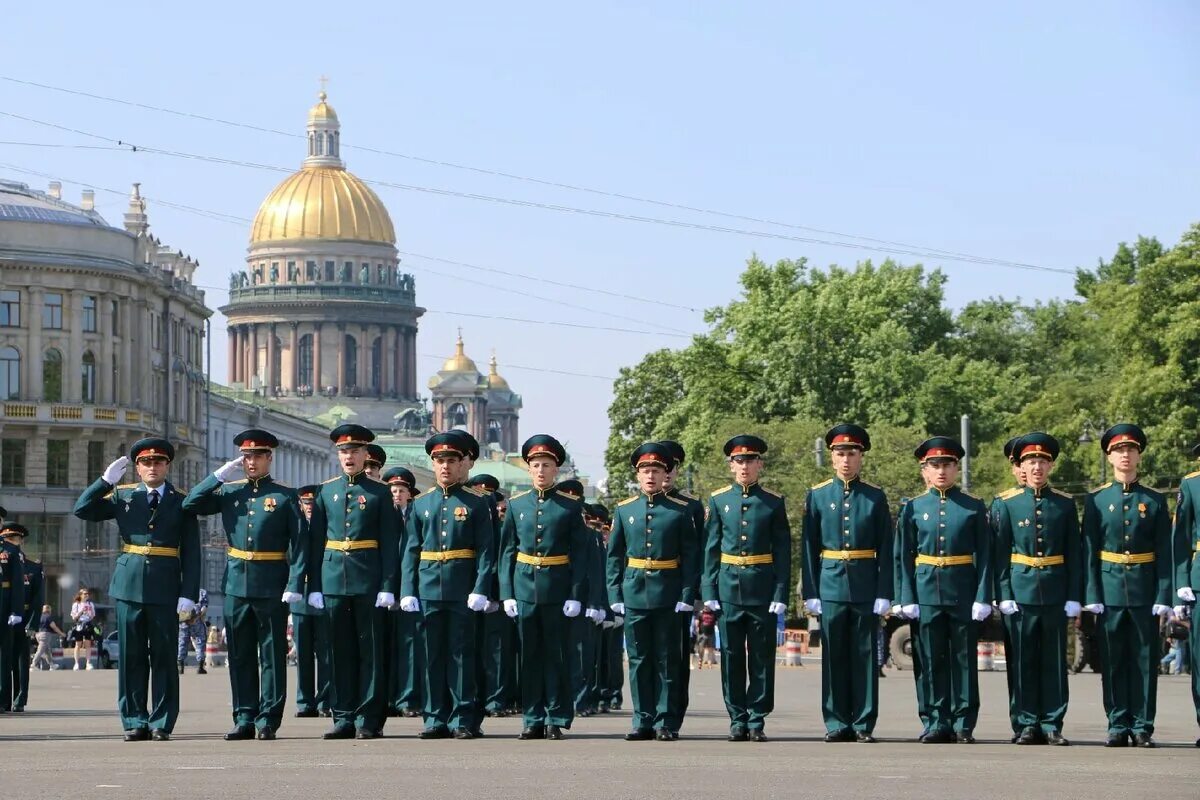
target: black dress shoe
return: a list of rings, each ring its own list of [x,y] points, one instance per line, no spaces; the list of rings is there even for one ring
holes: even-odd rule
[[[320,717],[327,718],[332,718],[332,711],[329,709],[320,709],[319,712]]]
[[[732,726],[728,737],[728,741],[735,742],[743,742],[748,741],[749,738],[747,729],[742,726]]]
[[[490,712],[490,716],[497,718],[505,718],[509,716],[509,714],[506,710],[502,709],[498,709]]]
[[[855,741],[855,734],[849,729],[839,729],[841,730],[832,731],[825,733],[824,741],[828,743],[846,742]]]
[[[679,737],[671,731],[665,728],[659,728],[654,733],[654,738],[658,741],[675,741]]]
[[[476,738],[475,733],[469,729],[460,727],[454,730],[453,734],[453,738],[461,740],[468,740]]]
[[[140,727],[126,730],[124,736],[124,742],[130,742],[143,741],[148,740],[150,736],[148,728]]]
[[[763,730],[759,729],[753,729],[749,731],[749,737],[750,741],[763,743],[769,741]]]
[[[565,736],[560,726],[554,725],[547,725],[545,732],[545,738],[548,740],[561,740],[565,738]]]
[[[269,741],[277,739],[274,729],[269,725],[263,727],[257,731],[257,739],[261,741]]]
[[[197,666],[197,674],[203,675],[208,673],[203,663]]]
[[[956,739],[957,743],[964,744],[975,744],[976,740],[975,739],[970,731],[961,731],[957,733]]]
[[[610,704],[610,711],[620,711],[622,708],[622,704],[619,700]]]
[[[600,714],[605,714],[609,713],[610,709],[607,704],[601,704],[598,710]]]
[[[653,739],[655,735],[653,730],[646,728],[640,728],[631,731],[624,735],[624,739],[627,741],[647,741]]]
[[[1112,748],[1115,747],[1125,747],[1129,746],[1129,735],[1126,733],[1116,733],[1108,736],[1104,746]]]
[[[1030,726],[1023,729],[1017,739],[1017,745],[1036,745],[1041,744],[1045,741],[1039,729]]]
[[[405,709],[402,713],[404,717],[409,718],[415,718],[421,716],[421,713],[418,709]]]
[[[577,716],[585,718],[591,716],[591,711],[587,709],[581,709],[576,712]]]
[[[152,741],[170,741],[170,734],[163,729],[153,729],[150,736]]]
[[[1200,739],[1199,737],[1195,743],[1195,747],[1200,748]]]
[[[316,718],[319,716],[319,712],[315,709],[303,709],[298,711],[293,715],[297,718]]]
[[[255,738],[255,730],[254,725],[244,724],[242,725],[237,725],[223,736],[224,740],[228,741],[249,740]]]
[[[1057,731],[1051,731],[1045,734],[1045,740],[1048,745],[1057,746],[1067,746],[1071,743]]]
[[[322,734],[322,738],[326,740],[345,739],[350,739],[355,737],[355,730],[353,726],[349,724],[337,724],[331,729]]]
[[[185,664],[181,663],[179,664],[178,665],[178,669],[179,675],[184,675],[185,673]]]
[[[873,735],[865,731],[856,731],[855,736],[858,743],[875,743],[877,741]]]
[[[418,739],[430,740],[450,738],[451,734],[447,728],[438,726],[440,727],[428,728],[421,731],[418,735]]]
[[[22,713],[26,710],[24,706],[19,705],[13,707],[12,710],[13,713]]]
[[[1154,748],[1158,746],[1154,741],[1151,733],[1136,733],[1133,738],[1133,743],[1135,747],[1150,748]]]
[[[380,738],[380,733],[378,730],[364,727],[365,728],[358,728],[355,733],[355,738],[361,740],[367,740]]]
[[[542,739],[546,738],[546,727],[538,725],[524,728],[518,736],[518,740],[529,740]]]
[[[951,743],[955,741],[955,736],[949,730],[943,729],[936,729],[928,732],[920,742],[927,744],[940,744]]]

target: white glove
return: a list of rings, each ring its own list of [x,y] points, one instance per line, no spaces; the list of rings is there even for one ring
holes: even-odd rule
[[[1065,613],[1068,618],[1075,618],[1080,616],[1081,606],[1079,602],[1075,601],[1066,601],[1064,608]]]
[[[606,620],[602,624],[602,629],[610,629],[615,627],[615,622]]]
[[[704,601],[704,607],[710,610],[715,612],[720,611],[721,607],[719,601],[715,600]]]
[[[470,610],[478,612],[486,609],[488,601],[486,595],[472,593],[468,595],[467,601],[467,605]]]
[[[8,625],[13,626],[19,626],[22,622],[22,616],[13,614],[8,617]]]
[[[1178,619],[1182,620],[1187,617],[1188,606],[1184,605],[1178,605],[1173,608],[1173,616]]]
[[[626,610],[624,603],[614,603],[610,605],[610,607],[614,614],[618,616],[624,616]]]
[[[820,599],[811,599],[805,600],[804,604],[806,609],[810,614],[817,615],[821,615],[822,611],[822,605]]]
[[[190,614],[194,611],[196,607],[194,602],[188,598],[180,597],[177,603],[177,612]]]
[[[972,611],[971,616],[974,621],[981,622],[987,619],[992,614],[992,608],[990,604],[986,604],[977,602],[972,604]]]
[[[614,626],[618,627],[623,626],[625,620],[623,615],[614,615]]]
[[[307,604],[318,610],[324,610],[324,603],[323,594],[320,592],[310,592],[307,597]]]
[[[898,617],[903,616],[902,606],[899,604],[894,604],[891,608],[891,614]]]
[[[1181,587],[1177,592],[1178,598],[1183,601],[1189,603],[1196,601],[1196,596],[1192,588],[1188,587]]]
[[[675,605],[675,613],[681,613],[692,612],[694,607],[682,602],[677,602]]]
[[[419,601],[415,596],[406,596],[401,598],[399,604],[402,611],[410,613],[418,613],[421,609]]]
[[[1010,616],[1019,612],[1020,608],[1016,602],[1011,600],[1002,600],[998,605],[1001,613],[1006,616]]]
[[[563,613],[566,617],[571,618],[577,617],[582,612],[582,605],[580,601],[574,600],[568,600],[564,602],[563,609]]]
[[[105,482],[112,485],[116,485],[125,472],[127,467],[130,463],[130,458],[122,456],[111,463],[104,471],[102,477]]]
[[[223,483],[228,481],[244,470],[244,459],[240,457],[230,461],[214,471],[213,476],[219,481]]]
[[[919,604],[909,604],[901,606],[901,613],[908,619],[917,619],[920,614],[920,609]]]
[[[776,615],[785,613],[787,608],[785,604],[778,602],[773,602],[769,604],[769,613]]]
[[[288,604],[295,602],[299,602],[303,600],[302,594],[286,591],[282,595],[281,602]]]
[[[390,608],[395,605],[396,601],[393,593],[389,592],[379,592],[374,605],[378,608]]]
[[[491,614],[497,612],[500,608],[499,602],[489,600],[484,610],[485,614]]]
[[[603,610],[592,607],[588,607],[584,613],[586,617],[598,623],[603,622],[605,615]]]
[[[1105,614],[1105,608],[1103,604],[1097,603],[1093,604],[1088,604],[1083,606],[1083,609],[1088,611],[1093,614],[1100,615]]]
[[[1158,604],[1154,604],[1152,607],[1152,613],[1154,616],[1158,616],[1164,613],[1171,613],[1171,607],[1166,605]]]
[[[878,598],[874,601],[873,608],[873,613],[878,616],[883,616],[887,614],[891,606],[890,600],[882,598]]]
[[[514,599],[508,599],[503,602],[504,613],[511,618],[515,618],[518,614],[518,610],[517,601]]]

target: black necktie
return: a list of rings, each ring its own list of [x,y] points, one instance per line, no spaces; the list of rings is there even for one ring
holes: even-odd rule
[[[149,494],[148,501],[149,508],[152,512],[156,510],[159,503],[159,495],[157,491],[151,490]]]

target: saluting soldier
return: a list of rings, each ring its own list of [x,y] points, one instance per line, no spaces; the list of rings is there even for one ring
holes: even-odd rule
[[[479,625],[480,633],[478,701],[484,715],[499,718],[509,716],[509,711],[519,694],[516,676],[516,624],[506,614],[500,613],[498,575],[493,595],[489,589],[489,601]],[[470,477],[468,485],[490,494],[495,506],[496,538],[499,543],[503,519],[502,509],[505,503],[498,479],[486,472]]]
[[[297,662],[296,718],[331,717],[332,713],[330,706],[332,692],[328,624],[324,611],[307,604],[307,585],[300,599],[289,603],[292,621],[292,632]],[[297,490],[304,539],[307,541],[314,499],[321,488],[315,485],[306,485]]]
[[[28,650],[27,644],[24,640],[25,602],[26,583],[24,579],[25,567],[20,551],[14,543],[9,540],[9,532],[24,533],[24,527],[13,523],[3,523],[2,531],[6,534],[0,537],[0,620],[4,620],[0,632],[0,713],[6,713],[13,710],[14,675],[17,667],[17,655],[15,651],[19,634],[21,646]]]
[[[791,534],[784,498],[759,484],[768,443],[754,435],[738,435],[726,442],[723,449],[735,483],[712,492],[708,505],[703,590],[704,606],[719,613],[718,622],[721,645],[721,673],[725,704],[731,720],[729,741],[766,741],[765,720],[774,707],[774,691],[777,615],[786,611],[785,601],[790,582],[791,560]]]
[[[1148,440],[1139,426],[1121,422],[1101,434],[1101,446],[1113,470],[1115,480],[1090,493],[1084,503],[1083,530],[1086,571],[1086,609],[1099,617],[1104,707],[1108,718],[1107,747],[1129,746],[1153,747],[1158,667],[1159,615],[1170,611],[1173,577],[1170,520],[1164,495],[1138,482],[1138,467]]]
[[[398,517],[388,487],[365,474],[366,447],[374,438],[374,433],[359,424],[341,424],[330,433],[343,473],[323,483],[312,508],[308,570],[308,604],[325,609],[329,628],[333,693],[333,728],[322,735],[326,739],[373,739],[380,736],[385,717],[385,686],[381,672],[383,610],[393,605],[398,555]]]
[[[118,706],[127,741],[168,741],[179,714],[179,676],[175,666],[179,614],[191,614],[198,599],[201,558],[197,517],[182,507],[184,496],[166,480],[175,449],[167,440],[155,437],[140,440],[131,447],[130,454],[111,463],[100,478],[86,489],[75,504],[74,515],[82,520],[98,522],[116,519],[122,545],[108,591],[116,606],[117,635],[121,656],[118,662]],[[116,485],[132,459],[140,482]],[[147,682],[150,686],[152,703],[147,705]]]
[[[900,521],[901,595],[902,612],[909,618],[919,618],[919,644],[930,721],[923,743],[974,743],[973,728],[979,705],[976,651],[978,631],[974,623],[983,621],[992,613],[993,581],[991,570],[992,543],[987,509],[982,501],[956,487],[963,447],[953,438],[938,436],[926,440],[914,450],[930,489],[906,505]]]
[[[856,424],[841,424],[829,429],[824,439],[831,452],[835,477],[813,486],[806,497],[803,536],[804,567],[803,576],[805,607],[812,613],[820,615],[823,647],[822,670],[822,705],[827,742],[853,741],[874,743],[873,731],[878,717],[878,671],[875,658],[875,642],[880,616],[888,612],[893,594],[893,576],[890,560],[892,543],[891,519],[884,490],[860,478],[864,454],[872,446],[868,432]]]
[[[183,509],[199,516],[220,514],[227,541],[226,561],[223,579],[224,611],[234,727],[224,735],[226,742],[251,739],[274,740],[281,723],[287,696],[287,621],[290,603],[302,602],[308,554],[295,491],[272,478],[273,450],[280,445],[276,436],[265,430],[254,428],[237,433],[232,442],[240,451],[240,457],[229,461],[195,486],[183,502]]]
[[[1005,675],[1009,696],[1009,716],[1013,734],[1010,740],[1013,744],[1017,742],[1023,729],[1020,725],[1015,680],[1017,669],[1005,669]],[[1025,472],[1014,452],[1015,446],[1021,437],[1017,436],[1006,441],[1003,447],[1005,460],[1009,462],[1012,475],[1018,489],[1026,485]],[[1016,663],[1015,647],[1010,634],[1010,625],[1002,625],[1004,650],[1006,657]],[[999,530],[999,511],[1001,503],[1000,495],[993,498],[989,510],[989,517],[993,531]],[[1000,598],[999,586],[997,582],[995,597]],[[998,580],[999,567],[994,572]]]
[[[1182,618],[1191,615],[1189,658],[1192,695],[1198,723],[1200,723],[1200,632],[1195,615],[1196,591],[1200,586],[1200,514],[1196,513],[1200,505],[1200,471],[1194,471],[1186,475],[1181,481],[1175,515],[1173,537],[1175,552],[1177,598],[1179,602],[1174,611],[1177,617]],[[1200,444],[1191,450],[1193,458],[1200,457]],[[1200,748],[1200,737],[1195,745]]]
[[[390,713],[410,718],[420,716],[423,705],[422,694],[424,647],[420,640],[420,616],[401,612],[398,606],[386,614],[391,628],[392,667],[389,671],[388,693]],[[414,474],[405,467],[394,467],[383,472],[382,479],[387,484],[392,495],[393,503],[401,519],[400,541],[400,554],[404,552],[406,527],[413,500],[419,492]]]
[[[1000,494],[995,519],[995,559],[1000,610],[1013,650],[1006,650],[1011,692],[1015,692],[1019,734],[1017,745],[1069,745],[1061,733],[1068,702],[1066,650],[1067,619],[1079,616],[1083,594],[1083,572],[1079,524],[1073,497],[1049,486],[1049,479],[1060,448],[1058,441],[1048,434],[1037,432],[1025,435],[1015,443],[1013,451],[1025,478],[1025,485]]]
[[[520,641],[519,666],[523,729],[518,738],[562,740],[576,713],[571,660],[577,657],[577,637],[571,637],[570,623],[583,612],[583,598],[589,558],[580,499],[556,489],[558,469],[566,459],[565,448],[552,436],[541,434],[529,438],[521,447],[534,489],[512,495],[503,525],[498,573],[500,596],[506,614],[515,620]]]
[[[433,463],[436,485],[415,500],[406,528],[401,580],[401,610],[423,614],[425,653],[425,727],[418,736],[423,739],[457,738],[474,739],[480,734],[476,708],[476,613],[485,609],[489,600],[486,593],[494,575],[494,529],[488,500],[462,484],[462,464],[466,448],[461,437],[447,432],[431,436],[424,446]]]
[[[633,700],[632,730],[624,737],[630,741],[650,740],[676,741],[679,724],[670,698],[683,666],[679,641],[679,613],[691,614],[697,601],[694,588],[701,561],[699,537],[685,500],[666,495],[666,475],[675,464],[668,448],[654,441],[636,448],[629,460],[636,471],[640,494],[619,503],[609,541],[607,575],[610,607],[616,615],[625,617],[631,691]]]

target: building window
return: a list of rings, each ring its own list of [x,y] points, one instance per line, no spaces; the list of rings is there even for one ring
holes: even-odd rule
[[[102,474],[107,465],[104,449],[104,442],[100,440],[91,440],[87,442],[87,474],[89,477]]]
[[[313,339],[312,334],[306,334],[298,340],[298,382],[301,387],[315,385],[313,378]]]
[[[349,387],[357,387],[358,350],[356,338],[347,334],[344,338],[345,368],[345,377],[346,387],[340,387],[339,391]]]
[[[81,360],[81,370],[82,402],[87,403],[96,403],[96,381],[97,375],[95,357],[90,351],[85,351]]]
[[[501,433],[502,435],[502,429],[500,421],[496,419],[490,419],[488,425],[487,442],[490,444],[502,444]]]
[[[370,384],[370,388],[376,391],[382,390],[382,378],[383,341],[382,337],[376,337],[373,342],[372,347],[371,375]]]
[[[14,347],[2,347],[0,351],[0,400],[14,400],[19,399],[20,391],[20,372],[21,360],[19,352]]]
[[[116,299],[111,302],[111,329],[112,335],[117,336],[121,335],[119,325],[119,303]]]
[[[26,445],[26,439],[6,439],[0,440],[0,483],[7,487],[23,487],[25,483]]]
[[[20,295],[19,291],[13,290],[4,290],[0,292],[0,327],[20,327]]]
[[[63,295],[60,293],[47,293],[44,295],[43,314],[43,328],[48,329],[62,329]]]
[[[336,265],[334,261],[324,261],[324,278],[325,282],[331,283],[335,281],[335,277]]]
[[[351,283],[353,280],[354,263],[351,261],[345,261],[343,264],[343,274],[341,277],[342,282]]]
[[[47,440],[47,452],[46,485],[50,487],[68,487],[69,460],[69,452],[70,440]]]
[[[459,427],[465,427],[467,424],[467,414],[465,406],[460,403],[455,403],[449,409],[447,413],[447,419],[448,427],[452,428]]]
[[[42,390],[43,400],[50,402],[61,402],[63,395],[63,358],[61,352],[55,348],[51,348],[43,355],[43,385]]]
[[[83,548],[85,556],[108,555],[108,527],[102,522],[86,522],[84,528]]]
[[[97,332],[97,299],[93,296],[84,296],[82,300],[82,330],[85,332]]]
[[[22,521],[31,532],[23,547],[28,557],[41,561],[45,565],[62,565],[62,536],[64,516],[43,514],[44,515],[22,515]]]

